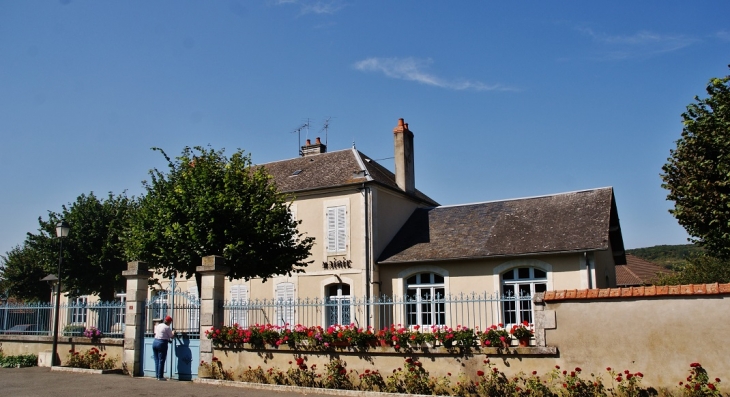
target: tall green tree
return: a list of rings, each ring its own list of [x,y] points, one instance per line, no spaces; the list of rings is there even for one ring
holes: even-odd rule
[[[730,258],[730,75],[723,78],[714,78],[709,81],[706,89],[708,96],[704,98],[695,97],[695,103],[690,104],[682,115],[683,123],[683,131],[675,149],[670,151],[670,157],[662,169],[662,187],[669,190],[668,199],[676,204],[670,212],[687,231],[695,243],[705,248],[710,255],[722,258]]]
[[[57,273],[57,267],[59,252],[59,242],[56,236],[56,223],[63,219],[72,227],[69,235],[63,242],[62,289],[73,295],[99,295],[101,299],[107,301],[113,299],[116,291],[123,290],[125,281],[121,274],[126,268],[127,259],[124,248],[124,237],[129,226],[130,219],[137,206],[137,201],[124,195],[114,195],[110,192],[106,199],[99,199],[92,193],[79,195],[75,202],[63,206],[60,213],[49,211],[47,219],[39,218],[39,229],[37,233],[28,233],[25,245],[37,252],[42,262],[53,264],[53,274]]]
[[[22,244],[13,248],[4,255],[0,256],[0,292],[5,293],[20,300],[37,301],[47,301],[50,299],[51,287],[46,283],[39,280],[50,274],[55,273],[55,262],[48,262],[44,256],[34,249],[26,244]]]
[[[196,275],[195,268],[201,264],[202,257],[209,255],[222,255],[231,269],[227,276],[231,279],[247,279],[258,277],[264,280],[274,275],[289,274],[303,271],[314,240],[297,232],[298,222],[292,218],[287,202],[263,168],[251,166],[250,156],[239,150],[229,158],[223,152],[201,147],[187,148],[173,161],[162,149],[153,148],[164,156],[168,164],[167,173],[154,169],[150,171],[150,181],[143,182],[146,192],[130,230],[128,256],[148,262],[152,267],[162,271],[164,277],[176,276],[189,277]]]
[[[730,283],[730,263],[726,260],[706,255],[699,255],[689,259],[687,264],[683,266],[673,273],[660,276],[658,280],[655,284],[660,285],[704,284],[711,283]]]

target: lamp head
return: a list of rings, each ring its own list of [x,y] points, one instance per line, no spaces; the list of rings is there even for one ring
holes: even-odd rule
[[[62,220],[57,223],[56,228],[56,234],[58,238],[66,238],[68,235],[70,231],[70,227],[68,223],[67,223],[63,220]]]

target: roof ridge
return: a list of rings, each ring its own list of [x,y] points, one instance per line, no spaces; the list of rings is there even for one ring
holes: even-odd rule
[[[252,164],[253,167],[262,166],[264,166],[270,164],[274,164],[289,161],[305,158],[306,157],[300,156],[292,158],[277,160],[259,164]],[[348,149],[343,149],[332,151],[328,151],[324,153],[317,154],[317,156],[325,155],[342,152],[347,151],[352,149],[350,148],[346,148]]]
[[[552,197],[565,195],[578,193],[582,193],[603,190],[609,189],[613,190],[613,186],[606,186],[608,187],[603,187],[587,189],[565,192],[542,195],[521,197],[517,198],[500,199],[487,201],[458,204],[444,205],[432,208],[441,208],[456,207],[485,204],[503,202],[512,201],[516,201],[534,199]]]

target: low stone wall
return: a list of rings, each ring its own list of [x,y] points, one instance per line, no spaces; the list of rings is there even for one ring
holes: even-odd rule
[[[709,284],[705,285],[660,287],[638,287],[594,290],[550,291],[544,294],[545,314],[554,314],[555,328],[545,330],[548,345],[557,347],[559,355],[550,361],[564,368],[580,367],[586,372],[605,373],[605,367],[611,367],[620,371],[642,372],[645,376],[643,385],[674,387],[688,376],[690,363],[698,362],[707,370],[711,378],[719,377],[724,382],[730,379],[730,355],[727,348],[729,334],[727,329],[730,322],[730,285]]]
[[[73,349],[78,352],[84,352],[92,347],[94,347],[107,354],[108,357],[117,358],[117,364],[120,369],[123,350],[123,339],[111,338],[102,338],[97,341],[93,341],[89,338],[81,337],[59,337],[57,350],[62,362],[68,361],[69,350]],[[52,336],[10,335],[0,335],[0,347],[5,355],[15,355],[34,354],[40,356],[45,352],[51,352],[52,348],[53,340]]]
[[[301,357],[309,367],[316,365],[319,373],[323,373],[325,365],[336,358],[342,360],[347,364],[347,368],[362,373],[367,369],[372,370],[378,369],[385,377],[395,369],[404,367],[404,359],[411,358],[420,361],[431,376],[448,376],[449,372],[454,378],[462,372],[471,378],[476,378],[476,371],[485,369],[484,360],[488,357],[502,369],[507,369],[512,373],[533,371],[542,365],[553,363],[557,353],[556,349],[551,347],[536,347],[500,349],[492,348],[477,348],[463,353],[456,349],[446,349],[442,347],[395,351],[392,347],[379,347],[361,351],[351,348],[341,348],[322,350],[302,350],[282,346],[276,349],[251,350],[247,349],[214,349],[214,355],[222,364],[224,369],[238,371],[252,367],[261,366],[264,370],[275,368],[285,372],[291,367],[296,367],[296,359]]]

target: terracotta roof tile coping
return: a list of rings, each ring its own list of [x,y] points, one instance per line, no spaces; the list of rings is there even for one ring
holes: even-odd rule
[[[544,294],[544,301],[582,300],[587,299],[616,298],[651,296],[670,296],[703,295],[730,294],[730,283],[724,284],[712,283],[714,284],[699,284],[664,286],[648,286],[613,288],[573,290],[546,291]]]

